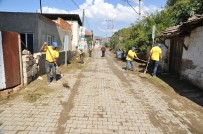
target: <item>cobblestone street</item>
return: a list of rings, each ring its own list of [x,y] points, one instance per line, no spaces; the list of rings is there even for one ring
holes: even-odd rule
[[[90,133],[94,134],[98,133],[113,134],[175,134],[191,134],[189,133],[199,134],[203,134],[203,108],[193,102],[183,97],[176,95],[172,96],[161,91],[157,87],[141,78],[135,72],[122,70],[123,66],[115,60],[115,55],[108,51],[105,57],[101,57],[100,51],[95,51],[92,58],[89,58],[83,65],[77,64],[83,68],[81,69],[72,69],[69,73],[65,73],[65,77],[68,80],[70,88],[63,87],[60,81],[50,84],[48,87],[56,91],[40,97],[40,99],[33,103],[25,102],[22,95],[15,98],[0,106],[0,134],[65,134],[86,134]]]

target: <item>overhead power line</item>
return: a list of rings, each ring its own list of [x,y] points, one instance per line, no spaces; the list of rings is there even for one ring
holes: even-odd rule
[[[86,17],[85,15],[85,20],[89,29],[92,30]]]
[[[80,8],[78,4],[73,0],[71,0],[74,5],[78,8]]]

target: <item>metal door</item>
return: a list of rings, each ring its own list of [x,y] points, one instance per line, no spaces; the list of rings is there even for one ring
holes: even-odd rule
[[[2,39],[3,57],[4,61],[5,77],[6,88],[10,88],[21,84],[20,71],[19,53],[18,38],[18,33],[12,32],[2,32]]]

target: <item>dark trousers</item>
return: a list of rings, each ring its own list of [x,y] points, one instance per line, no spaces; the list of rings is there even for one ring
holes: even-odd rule
[[[50,82],[51,82],[50,73],[52,69],[53,76],[53,80],[56,80],[56,64],[53,62],[51,62],[45,61],[45,66],[47,77],[47,81]]]
[[[80,63],[84,63],[84,53],[81,53],[80,56]]]
[[[159,61],[152,60],[153,70],[152,71],[152,75],[155,76],[156,76],[157,69],[159,64]]]
[[[89,50],[89,56],[90,58],[92,54],[92,50]]]
[[[105,57],[105,51],[102,51],[102,57]]]

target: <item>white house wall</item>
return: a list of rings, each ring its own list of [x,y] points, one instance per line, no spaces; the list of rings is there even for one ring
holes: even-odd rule
[[[45,37],[46,35],[50,35],[54,37],[54,41],[58,42],[59,46],[59,48],[57,49],[62,50],[64,49],[63,45],[64,43],[64,39],[65,35],[68,35],[68,32],[67,32],[61,28],[55,25],[54,22],[48,22],[52,20],[44,20],[42,17],[40,20],[39,18],[38,25],[38,45],[39,43],[38,47],[38,51],[39,51],[41,44],[45,41]]]
[[[66,31],[61,28],[62,27],[57,26],[59,37],[59,39],[61,43],[60,46],[61,44],[61,50],[63,48],[64,49],[65,36],[69,37],[68,38],[67,43],[66,41],[68,48],[68,50],[72,50],[72,46],[70,45],[71,43],[69,39],[71,38],[72,34],[71,33]]]
[[[181,76],[186,79],[190,80],[193,84],[201,88],[203,88],[203,26],[195,29],[191,32],[190,36],[185,37],[184,39],[184,43],[188,48],[188,50],[187,51],[184,47],[183,50],[182,61]]]
[[[0,30],[0,89],[6,88],[5,80],[5,76],[4,61],[3,55],[2,40],[2,35]]]
[[[76,47],[78,44],[79,37],[80,33],[79,34],[80,30],[80,27],[77,21],[68,21],[69,24],[71,24],[72,30],[72,50],[76,50]]]

